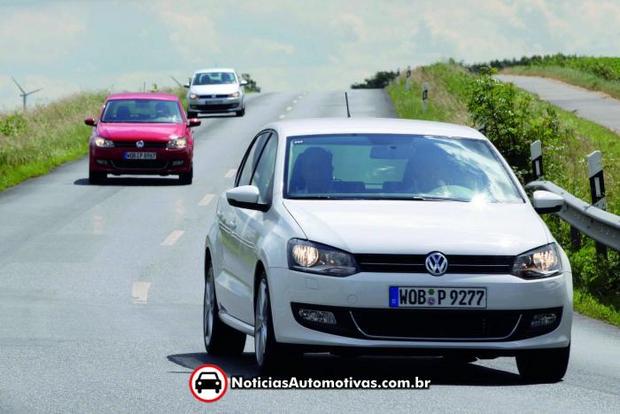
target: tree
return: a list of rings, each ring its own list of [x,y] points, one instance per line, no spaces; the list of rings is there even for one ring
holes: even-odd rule
[[[246,92],[261,92],[261,89],[257,84],[255,80],[251,79],[251,75],[248,73],[244,73],[240,76],[247,81],[247,85],[244,86]]]
[[[398,72],[390,71],[378,71],[373,77],[365,79],[363,83],[355,83],[351,85],[351,89],[369,89],[384,88],[394,79],[398,76]]]

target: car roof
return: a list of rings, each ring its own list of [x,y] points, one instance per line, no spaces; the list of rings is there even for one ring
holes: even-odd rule
[[[207,69],[203,69],[197,70],[193,73],[196,74],[201,73],[218,72],[231,72],[236,73],[235,69],[231,68],[205,68]]]
[[[119,93],[111,94],[107,96],[106,100],[123,99],[143,99],[166,100],[172,100],[177,101],[179,100],[178,96],[172,94],[160,92],[127,92],[123,93]]]
[[[424,135],[461,138],[488,139],[477,130],[466,126],[448,123],[430,121],[389,118],[310,118],[278,121],[267,125],[264,129],[273,129],[277,131],[280,137],[310,135],[363,133],[370,134],[401,134]]]

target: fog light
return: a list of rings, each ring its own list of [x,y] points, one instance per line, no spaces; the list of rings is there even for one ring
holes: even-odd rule
[[[96,163],[100,165],[106,165],[108,164],[107,160],[96,160]]]
[[[175,160],[177,161],[173,161],[172,164],[174,166],[179,166],[184,164],[184,161],[182,160]]]
[[[298,313],[301,318],[307,321],[316,323],[331,324],[333,325],[336,324],[336,319],[333,313],[328,311],[324,311],[305,309],[299,309]]]
[[[542,314],[535,314],[532,318],[530,325],[530,328],[540,328],[552,325],[557,321],[557,315],[553,313],[544,313]]]

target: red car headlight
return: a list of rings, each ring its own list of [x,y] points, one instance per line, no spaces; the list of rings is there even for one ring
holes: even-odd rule
[[[105,148],[109,148],[114,147],[114,142],[110,140],[106,139],[102,137],[97,137],[94,139],[94,143],[96,147]]]
[[[167,144],[167,148],[172,149],[183,149],[187,147],[187,138],[183,137],[171,137]]]

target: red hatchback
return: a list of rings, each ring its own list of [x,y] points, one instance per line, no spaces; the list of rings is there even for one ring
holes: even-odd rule
[[[159,93],[124,93],[108,95],[98,121],[92,118],[87,118],[84,123],[94,127],[90,142],[89,182],[94,183],[101,183],[105,181],[108,174],[119,175],[123,174],[178,175],[181,184],[191,184],[193,176],[193,140],[191,128],[200,125],[200,121],[196,119],[187,119],[179,98],[174,95]]]

